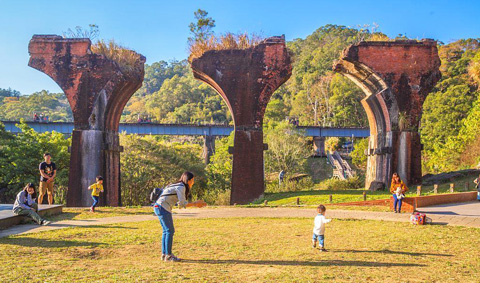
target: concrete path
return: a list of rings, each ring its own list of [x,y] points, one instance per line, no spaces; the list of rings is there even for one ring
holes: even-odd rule
[[[419,208],[419,211],[425,213],[428,217],[432,218],[434,222],[443,224],[463,226],[474,227],[480,227],[480,202],[476,201],[471,202],[451,204],[447,204],[423,208]]]
[[[427,214],[442,215],[453,215],[457,216],[476,217],[480,217],[480,201],[474,201],[470,202],[451,204],[446,204],[422,208],[418,210]]]
[[[185,218],[219,218],[242,217],[300,217],[313,218],[316,214],[315,209],[291,208],[238,208],[226,207],[224,208],[196,208],[184,210],[174,210],[174,218],[178,219]],[[24,225],[20,225],[4,230],[0,230],[0,238],[18,234],[30,233],[74,227],[101,225],[120,223],[135,222],[157,220],[158,218],[153,215],[145,215],[123,216],[93,219],[83,220],[67,220],[55,222],[48,226],[39,226],[34,224]],[[409,222],[410,214],[406,213],[398,214],[386,212],[354,211],[352,210],[327,210],[327,218],[350,219],[358,219]],[[480,217],[429,213],[428,216],[432,218],[434,224],[464,226],[480,228]]]

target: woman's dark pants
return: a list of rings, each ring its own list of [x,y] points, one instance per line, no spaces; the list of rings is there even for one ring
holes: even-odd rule
[[[402,203],[402,199],[397,198],[397,195],[395,194],[393,194],[394,202],[394,210],[397,211],[397,203],[398,205],[398,212],[402,211],[401,210]]]
[[[162,254],[167,255],[171,255],[172,253],[173,236],[175,231],[174,228],[172,214],[159,205],[155,205],[154,210],[160,221],[163,230],[162,239]]]

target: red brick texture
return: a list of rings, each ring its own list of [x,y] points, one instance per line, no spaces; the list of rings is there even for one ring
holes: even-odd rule
[[[369,158],[366,181],[366,188],[372,188],[371,184],[378,188],[380,184],[388,188],[392,173],[397,171],[401,178],[409,185],[421,182],[421,147],[418,128],[425,99],[441,76],[439,69],[440,63],[436,42],[431,40],[421,41],[363,42],[353,45],[344,50],[342,59],[334,64],[334,70],[345,75],[352,80],[364,90],[366,97],[362,102],[368,116],[371,132],[370,142],[368,154]]]
[[[234,119],[235,131],[233,159],[231,203],[245,204],[261,196],[264,192],[263,135],[262,127],[265,110],[273,92],[291,76],[292,68],[289,54],[285,45],[284,37],[273,37],[265,40],[257,46],[243,50],[214,50],[205,52],[201,57],[192,60],[191,65],[195,77],[213,87],[222,97],[228,106]]]
[[[105,197],[100,199],[102,203],[111,206],[121,205],[120,192],[120,167],[119,158],[120,146],[118,140],[118,128],[121,114],[125,105],[136,90],[141,87],[143,81],[145,57],[132,51],[137,59],[131,71],[126,72],[115,62],[102,55],[93,53],[90,48],[91,44],[90,40],[85,38],[73,39],[64,38],[54,35],[34,35],[29,44],[30,66],[50,76],[62,89],[67,97],[73,113],[75,129],[72,138],[69,183],[67,198],[67,206],[87,206],[91,204],[87,186],[95,181],[95,175],[104,175]]]
[[[371,200],[354,202],[340,203],[334,205],[343,206],[389,206],[390,204],[390,199],[382,199],[378,200]]]
[[[464,202],[473,201],[477,199],[477,192],[476,191],[472,192],[465,192],[449,194],[443,194],[426,196],[410,197],[404,199],[402,205],[402,211],[407,212],[412,212],[421,207],[425,207],[444,204],[455,203],[459,203]],[[393,198],[391,198],[390,203],[390,207],[393,211]]]

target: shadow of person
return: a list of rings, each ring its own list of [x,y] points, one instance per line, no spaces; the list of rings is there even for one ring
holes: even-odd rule
[[[11,245],[26,247],[40,247],[49,248],[70,247],[97,247],[103,244],[102,243],[81,241],[67,240],[53,240],[37,238],[26,237],[24,238],[4,238],[0,239],[0,244]]]
[[[272,266],[270,265],[289,266],[352,266],[375,267],[422,267],[427,265],[422,264],[406,263],[378,262],[364,261],[331,260],[313,261],[289,261],[267,260],[204,260],[186,259],[182,259],[182,262],[190,263],[209,264],[236,264],[259,265],[265,265]]]
[[[394,251],[386,249],[382,250],[335,250],[335,252],[357,253],[371,253],[392,254],[398,254],[414,256],[439,256],[450,257],[454,255],[449,254],[426,253],[418,252],[398,251]]]

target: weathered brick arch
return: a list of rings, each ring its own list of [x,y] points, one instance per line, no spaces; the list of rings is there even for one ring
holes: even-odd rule
[[[366,181],[365,187],[373,190],[388,186],[393,172],[398,172],[402,179],[408,184],[420,183],[422,178],[421,163],[421,147],[418,129],[421,118],[423,102],[441,76],[439,69],[440,63],[436,42],[431,40],[420,41],[362,42],[350,46],[344,50],[342,58],[334,64],[334,70],[346,76],[358,85],[364,92],[366,96],[361,102],[368,116],[371,134],[369,142]]]
[[[270,37],[256,46],[242,50],[213,50],[205,52],[201,57],[192,59],[191,66],[195,78],[206,83],[216,90],[227,104],[234,120],[235,130],[233,156],[231,204],[237,203],[242,204],[247,203],[261,196],[264,192],[263,131],[263,117],[268,103],[274,91],[286,81],[291,75],[292,68],[284,37]]]
[[[84,38],[64,38],[54,35],[34,35],[29,44],[30,66],[48,75],[62,88],[70,104],[74,118],[74,130],[72,134],[72,139],[67,206],[91,206],[91,197],[87,187],[95,180],[95,176],[104,175],[105,198],[101,199],[102,203],[111,206],[121,206],[120,189],[120,153],[122,149],[119,143],[118,129],[121,115],[125,105],[136,90],[141,87],[143,81],[145,57],[132,51],[132,56],[137,60],[132,63],[131,70],[127,72],[115,62],[102,55],[94,54],[91,50],[91,40]]]

